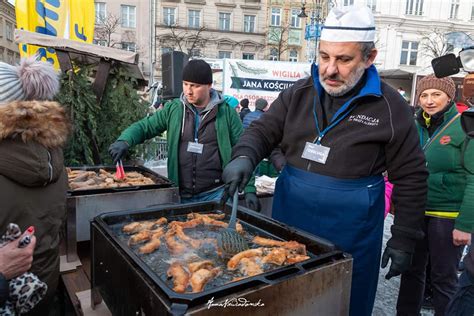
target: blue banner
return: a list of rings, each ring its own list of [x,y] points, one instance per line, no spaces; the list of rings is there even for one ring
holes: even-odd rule
[[[321,31],[321,24],[308,24],[310,25],[306,25],[305,32],[305,40],[312,39],[316,39],[320,37]]]

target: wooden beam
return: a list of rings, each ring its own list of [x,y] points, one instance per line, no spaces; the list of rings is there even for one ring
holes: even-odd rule
[[[92,88],[97,98],[98,102],[100,102],[102,98],[105,89],[111,66],[111,61],[101,58],[101,59],[97,68],[96,76],[94,82],[92,86]]]
[[[56,51],[56,55],[57,55],[60,67],[63,72],[66,73],[73,68],[70,58],[69,53],[65,51],[57,50]]]

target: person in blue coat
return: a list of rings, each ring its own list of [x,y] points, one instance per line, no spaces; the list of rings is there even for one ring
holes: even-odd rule
[[[268,103],[265,99],[261,98],[260,98],[255,101],[255,111],[249,113],[244,117],[243,122],[243,129],[247,129],[253,121],[259,119],[264,112],[268,109]]]
[[[257,164],[279,145],[286,158],[286,163],[276,183],[272,213],[273,218],[286,224],[327,239],[353,256],[352,286],[349,313],[353,316],[371,316],[376,291],[382,247],[384,212],[384,180],[382,174],[386,170],[394,187],[392,198],[396,211],[390,237],[382,257],[382,267],[390,265],[386,279],[399,275],[410,267],[416,242],[423,237],[422,227],[426,201],[428,173],[410,107],[397,91],[381,81],[377,71],[373,64],[377,54],[375,47],[375,25],[373,15],[367,7],[358,8],[349,6],[331,9],[322,30],[317,63],[312,65],[310,77],[302,79],[281,93],[266,112],[247,129],[233,148],[232,160],[223,171],[223,180],[229,193],[243,189]]]

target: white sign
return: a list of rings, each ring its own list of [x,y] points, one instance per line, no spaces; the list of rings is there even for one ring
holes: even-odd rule
[[[311,64],[307,63],[284,62],[276,61],[248,60],[224,59],[224,69],[222,87],[223,94],[233,96],[239,100],[246,98],[249,99],[251,107],[253,107],[255,100],[259,98],[263,98],[267,100],[269,104],[275,100],[280,92],[292,86],[298,80],[310,76]]]

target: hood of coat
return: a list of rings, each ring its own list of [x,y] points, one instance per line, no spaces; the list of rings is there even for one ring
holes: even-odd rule
[[[217,105],[225,102],[225,100],[221,94],[212,88],[210,91],[210,100],[208,104],[205,108],[201,113],[203,114],[212,110]],[[184,95],[185,94],[181,94],[180,100],[181,100],[183,104],[189,108],[194,112],[194,106],[190,103],[189,103]]]
[[[50,183],[56,182],[64,170],[64,165],[62,147],[66,142],[69,130],[69,124],[63,108],[57,102],[49,102],[29,101],[27,102],[14,102],[0,107],[0,175],[5,177],[21,185],[31,187],[44,186]]]
[[[0,140],[20,138],[24,143],[35,141],[48,148],[62,147],[66,142],[69,130],[69,123],[64,108],[56,102],[44,101],[16,101],[0,107]]]

